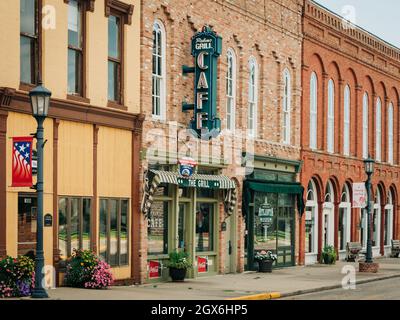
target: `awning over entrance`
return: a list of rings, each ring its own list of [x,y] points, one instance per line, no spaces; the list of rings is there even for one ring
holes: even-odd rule
[[[251,190],[256,192],[273,193],[277,193],[292,194],[296,195],[297,201],[297,205],[299,213],[302,214],[304,210],[304,202],[303,198],[304,188],[301,184],[296,182],[286,183],[279,183],[260,181],[250,180],[246,180],[243,187],[244,195],[243,199],[244,203],[243,210],[245,214],[247,214],[248,206],[251,200]]]
[[[147,216],[149,210],[152,204],[155,191],[160,184],[165,183],[177,185],[183,187],[203,188],[212,189],[219,189],[226,190],[225,204],[225,208],[228,215],[232,215],[236,202],[236,186],[233,180],[224,175],[193,174],[189,179],[182,176],[177,172],[155,170],[151,170],[145,173],[144,194],[142,204],[142,212]]]

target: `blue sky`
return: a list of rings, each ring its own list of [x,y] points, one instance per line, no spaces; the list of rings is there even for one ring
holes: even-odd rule
[[[350,17],[351,22],[355,17],[355,23],[370,32],[399,48],[400,48],[400,0],[314,0],[317,2],[338,14],[342,16]]]

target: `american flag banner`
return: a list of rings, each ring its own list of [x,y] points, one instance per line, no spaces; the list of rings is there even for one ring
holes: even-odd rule
[[[13,137],[12,158],[12,187],[32,187],[32,151],[33,137]]]

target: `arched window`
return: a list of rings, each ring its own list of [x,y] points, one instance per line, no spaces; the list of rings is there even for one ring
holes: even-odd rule
[[[152,70],[152,113],[155,118],[165,119],[166,115],[166,64],[165,60],[166,56],[165,52],[166,50],[166,44],[165,29],[163,25],[160,21],[156,21],[153,26],[153,37]]]
[[[317,113],[318,103],[317,94],[318,80],[315,72],[314,71],[311,75],[310,84],[310,148],[313,149],[317,149]]]
[[[389,104],[388,113],[388,162],[391,164],[393,164],[393,104],[391,103]]]
[[[248,96],[248,127],[249,135],[254,137],[256,136],[257,128],[257,95],[258,85],[257,80],[258,76],[256,59],[253,56],[249,61],[249,89]]]
[[[363,127],[362,125],[363,131],[362,132],[363,138],[362,136],[363,142],[363,157],[364,159],[368,158],[368,118],[369,104],[368,100],[369,100],[368,94],[369,93],[365,92],[363,98]]]
[[[351,99],[350,88],[347,84],[344,91],[344,121],[343,142],[343,153],[345,156],[349,156],[350,152],[350,109]]]
[[[291,116],[291,80],[290,73],[288,69],[286,69],[285,68],[283,78],[284,76],[284,82],[283,103],[283,142],[286,144],[290,144],[291,124],[290,118]]]
[[[381,130],[382,126],[381,119],[381,111],[382,107],[381,100],[382,99],[378,98],[376,104],[376,115],[375,136],[376,140],[375,142],[376,146],[375,150],[376,152],[375,157],[377,161],[381,161],[381,147],[382,135]]]
[[[226,93],[227,101],[226,122],[226,129],[234,131],[235,127],[235,119],[236,99],[235,101],[236,95],[236,57],[234,52],[232,49],[228,49],[227,54],[227,61],[226,84]]]
[[[327,151],[331,153],[335,152],[334,151],[334,109],[335,105],[334,88],[334,83],[332,79],[330,79],[328,85],[328,106],[327,137]]]

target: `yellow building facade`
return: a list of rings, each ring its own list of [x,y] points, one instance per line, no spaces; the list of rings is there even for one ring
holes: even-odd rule
[[[112,265],[114,276],[119,280],[135,278],[134,256],[131,252],[136,240],[132,235],[139,204],[138,194],[139,186],[138,174],[142,119],[140,110],[140,0],[2,0],[0,4],[0,88],[0,257],[33,253],[36,245],[36,192],[29,187],[19,188],[11,187],[12,171],[12,137],[28,136],[36,131],[36,122],[32,115],[28,93],[36,85],[39,73],[45,85],[52,93],[49,115],[44,124],[45,147],[44,152],[44,215],[49,214],[52,218],[52,224],[44,227],[44,241],[45,265],[55,267],[56,272],[49,272],[47,280],[51,283],[61,283],[66,259],[74,248],[93,249]]]

